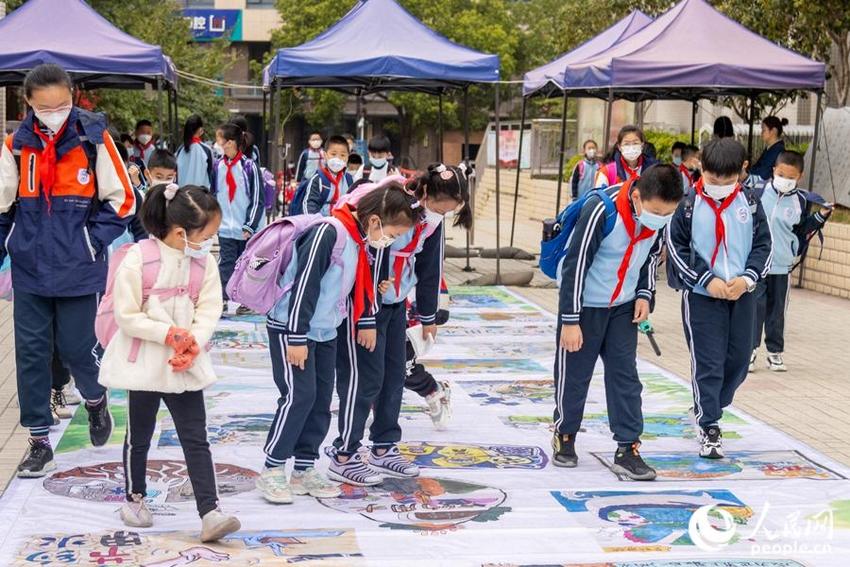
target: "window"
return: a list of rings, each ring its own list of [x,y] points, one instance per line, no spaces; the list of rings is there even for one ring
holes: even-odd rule
[[[275,5],[275,0],[246,0],[246,8],[273,8]]]
[[[187,8],[213,8],[215,3],[214,4],[214,0],[183,0],[184,6]]]

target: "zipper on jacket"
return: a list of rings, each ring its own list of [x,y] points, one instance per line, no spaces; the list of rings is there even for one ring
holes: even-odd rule
[[[4,247],[6,251],[7,256],[10,256],[9,247],[9,243],[10,241],[16,226],[16,222],[13,222],[11,226],[10,230],[6,238],[4,243]]]
[[[86,245],[89,251],[91,258],[91,262],[96,262],[96,253],[91,242],[88,229],[85,225],[83,229]]]

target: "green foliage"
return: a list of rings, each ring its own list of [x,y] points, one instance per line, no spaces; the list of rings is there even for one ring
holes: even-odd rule
[[[672,158],[671,149],[674,142],[679,141],[690,144],[690,134],[672,134],[664,131],[646,130],[644,133],[648,142],[652,143],[656,149],[656,156],[659,161],[667,163],[671,162]]]

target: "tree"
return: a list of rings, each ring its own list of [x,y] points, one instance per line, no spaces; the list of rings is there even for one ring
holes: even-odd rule
[[[89,0],[92,7],[119,29],[148,43],[161,46],[165,54],[171,57],[178,69],[206,77],[220,77],[231,61],[227,41],[218,41],[207,44],[192,43],[191,33],[181,14],[181,3],[175,0]],[[156,123],[157,113],[157,96],[149,92],[108,89],[101,89],[86,94],[98,110],[107,113],[111,125],[122,131],[130,131],[138,119],[149,118]],[[184,80],[179,83],[179,119],[184,120],[189,114],[196,113],[202,115],[208,124],[215,124],[226,119],[227,115],[223,97],[212,87]],[[23,4],[22,0],[11,0],[6,5],[11,9]],[[85,46],[80,46],[80,52],[85,54]]]

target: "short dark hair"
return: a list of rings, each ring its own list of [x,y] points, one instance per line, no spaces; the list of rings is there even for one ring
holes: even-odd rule
[[[360,224],[363,228],[367,228],[368,218],[372,215],[377,215],[385,225],[406,225],[413,226],[422,219],[423,212],[422,207],[416,206],[418,202],[416,198],[409,194],[399,182],[393,182],[384,187],[373,190],[366,194],[358,201],[356,210]]]
[[[684,147],[682,151],[682,156],[683,160],[691,157],[697,154],[701,151],[697,146],[688,144]]]
[[[643,171],[640,177],[636,182],[639,193],[642,200],[659,199],[666,202],[679,202],[684,196],[682,177],[678,170],[673,165],[667,164],[656,164]]]
[[[672,144],[671,149],[671,153],[677,150],[681,150],[683,153],[687,146],[684,142],[680,141],[677,141]]]
[[[152,127],[153,127],[152,123],[150,120],[144,119],[140,119],[142,120],[138,120],[135,126],[135,131],[138,131],[138,129],[145,126]]]
[[[368,150],[372,152],[389,152],[391,148],[390,142],[388,138],[384,135],[376,135],[369,139],[368,146]]]
[[[788,125],[789,122],[787,118],[783,118],[781,119],[776,116],[768,116],[762,120],[762,124],[767,128],[777,130],[777,134],[780,136],[783,135],[784,130],[784,126]]]
[[[348,165],[360,165],[364,164],[362,156],[359,155],[361,154],[355,153],[351,153],[348,158]]]
[[[324,145],[325,149],[329,150],[331,145],[344,145],[347,152],[349,148],[347,140],[339,135],[333,135],[328,138]]]
[[[731,119],[727,116],[719,116],[715,121],[713,125],[713,136],[719,138],[725,138],[734,137],[734,128]]]
[[[314,135],[318,135],[323,138],[325,138],[324,137],[323,133],[319,130],[312,130],[308,135],[308,139]]]
[[[805,164],[803,155],[798,152],[790,150],[786,150],[779,155],[774,165],[784,164],[795,168],[802,173],[804,169]]]
[[[116,144],[115,147],[124,164],[127,164],[129,160],[129,154],[126,147],[123,143],[121,144]]]
[[[722,176],[730,176],[734,174],[739,174],[746,158],[746,150],[740,143],[731,138],[713,138],[703,147],[701,161],[703,171]]]
[[[165,197],[166,184],[158,184],[147,191],[141,210],[140,217],[144,228],[153,236],[160,239],[164,239],[173,227],[183,227],[188,233],[205,228],[210,220],[217,215],[221,215],[221,208],[216,198],[203,188],[192,185],[187,185],[180,188],[170,202]]]
[[[591,139],[588,139],[584,141],[582,145],[582,149],[586,148],[588,144],[592,143],[593,144],[597,146],[598,149],[598,144],[595,140]]]
[[[174,154],[168,150],[159,148],[153,151],[148,161],[147,166],[148,169],[160,168],[172,170],[177,170],[177,163]]]
[[[621,144],[623,139],[626,135],[630,133],[634,133],[638,135],[642,143],[646,143],[646,139],[642,129],[635,125],[626,125],[621,128],[618,134],[617,139],[617,145]]]
[[[45,63],[37,66],[28,72],[23,82],[23,86],[26,97],[30,98],[35,90],[52,86],[64,86],[71,90],[73,85],[71,78],[65,70],[58,65],[50,63]]]
[[[133,140],[132,136],[126,133],[121,133],[119,138],[121,143],[123,144],[129,142],[132,144]]]

